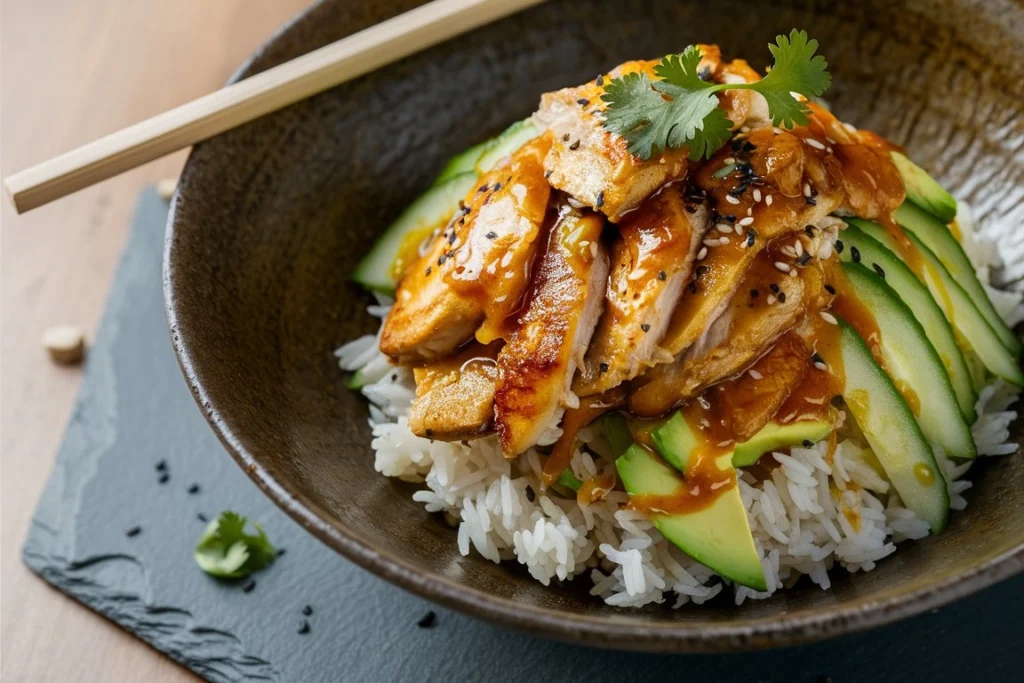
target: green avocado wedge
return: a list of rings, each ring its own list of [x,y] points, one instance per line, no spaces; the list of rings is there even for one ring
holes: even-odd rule
[[[736,445],[732,460],[733,466],[738,468],[753,465],[766,453],[799,445],[808,446],[827,438],[833,430],[833,423],[822,420],[804,420],[783,424],[772,421],[767,424],[752,437],[746,441]]]
[[[827,364],[843,363],[845,380],[842,397],[905,506],[928,523],[933,534],[938,534],[946,525],[949,512],[949,497],[945,481],[932,450],[913,415],[889,377],[875,361],[866,344],[849,324],[841,320],[839,349],[819,349]],[[838,350],[841,360],[833,356]]]
[[[932,251],[925,246],[912,232],[906,230],[905,234],[911,246],[920,256],[924,266],[921,278],[948,320],[970,349],[964,349],[964,356],[975,375],[972,359],[977,359],[992,374],[1018,386],[1024,387],[1024,374],[1012,353],[1000,342],[999,338],[962,287],[956,282]],[[880,225],[863,221],[856,224],[866,234],[881,243],[894,253],[899,253],[892,237]],[[976,390],[984,384],[983,377],[981,382],[975,381]]]
[[[865,265],[852,262],[843,262],[841,267],[851,294],[874,314],[880,337],[877,341],[887,372],[900,391],[928,441],[942,448],[949,457],[960,459],[975,459],[977,452],[971,430],[961,414],[957,400],[944,366],[922,327],[908,307],[878,273],[868,269]]]
[[[964,289],[1005,347],[1019,358],[1024,347],[1021,342],[1005,323],[993,305],[977,276],[974,268],[960,244],[950,231],[948,227],[926,211],[907,201],[892,214],[896,222],[910,232],[932,251],[953,277]]]
[[[977,416],[975,405],[978,397],[969,366],[958,344],[952,327],[927,288],[896,254],[868,235],[865,230],[876,234],[885,230],[882,226],[858,219],[847,219],[848,227],[842,234],[842,239],[846,246],[840,257],[845,261],[853,260],[854,247],[859,255],[860,262],[873,268],[876,264],[885,274],[885,281],[909,308],[923,329],[945,368],[956,395],[961,413],[968,424],[973,424]]]
[[[893,151],[891,157],[903,181],[907,199],[927,211],[940,220],[943,224],[947,224],[953,220],[957,212],[957,204],[954,198],[922,168],[901,153]]]

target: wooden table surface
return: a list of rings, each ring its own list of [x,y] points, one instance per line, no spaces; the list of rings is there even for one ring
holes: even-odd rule
[[[185,158],[184,151],[19,217],[4,200],[0,215],[0,561],[0,677],[4,682],[195,681],[191,674],[109,622],[49,587],[21,565],[20,550],[37,500],[50,471],[81,379],[81,371],[52,365],[40,345],[40,335],[51,324],[78,324],[91,335],[99,319],[137,196],[145,186],[178,173]],[[2,0],[0,20],[0,175],[8,174],[216,89],[275,28],[302,9],[307,0]]]

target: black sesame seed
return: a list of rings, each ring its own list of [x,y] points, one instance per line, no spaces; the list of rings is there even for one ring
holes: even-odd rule
[[[729,214],[724,216],[725,220],[730,223],[735,223],[738,217],[734,214]]]
[[[706,274],[708,270],[708,266],[701,264],[695,270],[695,274],[697,278],[701,277]]]
[[[286,554],[286,549],[284,548],[279,548],[276,552],[276,557],[280,557]]]
[[[824,287],[827,292],[832,295],[836,295],[836,291],[835,289],[832,285],[828,284],[827,283]]]
[[[456,239],[456,234],[454,230],[449,234],[448,241],[449,245],[450,245],[454,243]]]
[[[440,257],[438,258],[437,262],[437,266],[439,267],[443,266],[444,263],[447,258],[447,253],[442,253]]]
[[[494,239],[497,237],[497,233],[493,231],[489,231],[491,232],[486,233],[485,237],[488,239]]]
[[[756,239],[756,232],[753,228],[749,228],[747,232],[746,239],[746,246],[751,248],[754,244]]]
[[[310,633],[311,629],[309,622],[304,619],[298,631],[299,634],[304,635]]]
[[[525,492],[528,501],[532,503],[536,498],[536,494],[534,490],[531,486],[527,485]]]
[[[769,287],[773,293],[777,294],[781,291],[779,287],[776,283],[772,283]]]
[[[872,263],[872,267],[879,276],[884,279],[885,277],[885,272],[880,265],[876,263]]]
[[[841,254],[845,248],[843,243],[842,240],[837,239],[835,243],[835,249],[838,254]]]
[[[140,526],[134,526],[125,531],[125,535],[129,537],[134,537],[140,534],[142,530]]]
[[[609,370],[609,366],[606,362],[601,362],[599,365],[599,371],[600,373],[604,373],[608,371]]]
[[[598,193],[596,200],[596,208],[601,208],[604,204],[604,190]]]
[[[600,75],[595,79],[595,84],[600,87],[603,86],[603,77],[604,76]]]
[[[690,280],[687,285],[687,289],[691,294],[695,294],[697,290],[697,285],[695,280]]]
[[[417,623],[418,628],[431,628],[435,625],[436,621],[436,614],[432,611],[428,611]]]
[[[804,231],[808,236],[813,237],[815,230],[815,226],[810,224],[804,226]]]
[[[489,187],[486,183],[478,188],[477,192],[480,193],[486,192],[489,188]]]
[[[197,483],[193,483],[187,490],[188,493],[192,495],[196,494],[200,492],[200,485]]]
[[[166,484],[169,480],[170,476],[169,473],[165,472],[159,476],[158,481],[159,484]]]
[[[712,77],[712,69],[708,66],[704,66],[698,70],[698,78],[703,81],[710,81]]]
[[[161,460],[156,463],[155,468],[157,471],[162,472],[166,471],[168,468],[166,460]]]
[[[428,439],[433,437],[433,430],[429,428],[425,430],[425,435]]]
[[[569,133],[565,133],[562,137],[563,142],[568,142],[570,138],[570,134]]]
[[[313,614],[313,609],[310,605],[306,604],[302,609],[302,614],[305,616],[309,616]]]
[[[809,448],[813,446],[813,442],[807,439],[803,440],[802,444],[805,448]]]
[[[550,178],[553,173],[553,171],[551,170],[546,170],[544,173],[544,178],[546,179]]]
[[[691,214],[696,213],[697,209],[697,207],[693,205],[688,204],[684,207],[686,211]]]
[[[428,266],[425,271],[425,275],[428,276],[431,274],[432,270],[433,269],[429,266]]]
[[[200,521],[205,523],[209,521],[206,515],[200,512],[201,513],[197,513],[197,519]]]
[[[568,147],[570,148],[569,149],[573,151],[577,150],[580,146],[581,142],[582,141],[578,139]]]
[[[590,104],[589,100],[585,98],[581,98],[577,100],[577,104],[584,107]]]
[[[854,263],[860,263],[861,257],[859,250],[855,246],[851,246],[851,256]]]
[[[755,298],[759,297],[759,290],[755,288],[750,290],[750,297]]]
[[[651,326],[650,325],[645,323],[646,324],[641,324],[641,330],[645,333],[649,332]]]
[[[783,291],[778,294],[778,301],[781,303],[785,303],[786,299],[786,295]]]
[[[811,260],[811,256],[809,252],[805,252],[797,259],[797,264],[801,266],[805,266]]]
[[[808,205],[812,205],[812,206],[816,205],[816,199],[812,197],[805,197],[805,201]]]
[[[824,360],[816,351],[812,356],[812,360],[814,363],[818,363],[825,364]]]
[[[500,190],[503,184],[499,182],[494,185],[492,189],[496,192]]]
[[[666,272],[662,270],[658,272],[658,278],[660,281],[664,281],[668,278]]]
[[[744,141],[742,147],[742,151],[748,153],[753,151],[757,149],[756,145],[755,145],[749,141]]]
[[[465,211],[467,207],[466,206],[464,200],[460,199],[458,204],[459,210],[464,211]]]
[[[242,590],[246,593],[250,593],[256,587],[256,583],[254,580],[250,580],[244,585]]]

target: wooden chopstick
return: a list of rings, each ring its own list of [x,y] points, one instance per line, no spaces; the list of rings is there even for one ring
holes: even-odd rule
[[[436,0],[290,61],[5,178],[4,189],[19,214],[143,164],[223,132],[465,32],[537,4],[545,0]]]

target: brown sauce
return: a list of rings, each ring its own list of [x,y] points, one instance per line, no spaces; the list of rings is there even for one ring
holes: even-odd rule
[[[624,387],[619,387],[608,392],[580,399],[579,407],[565,410],[561,426],[563,433],[554,445],[543,470],[542,477],[545,484],[551,486],[564,470],[569,467],[576,445],[578,432],[605,413],[618,407],[624,400]]]
[[[601,473],[583,482],[577,494],[577,500],[582,504],[589,504],[605,498],[614,489],[617,484],[617,478],[611,474],[605,473]]]
[[[647,514],[690,514],[705,509],[714,503],[718,497],[736,485],[735,471],[730,468],[726,470],[719,469],[715,462],[718,457],[729,450],[719,448],[706,442],[691,452],[687,470],[676,492],[666,495],[630,495],[629,507]]]

